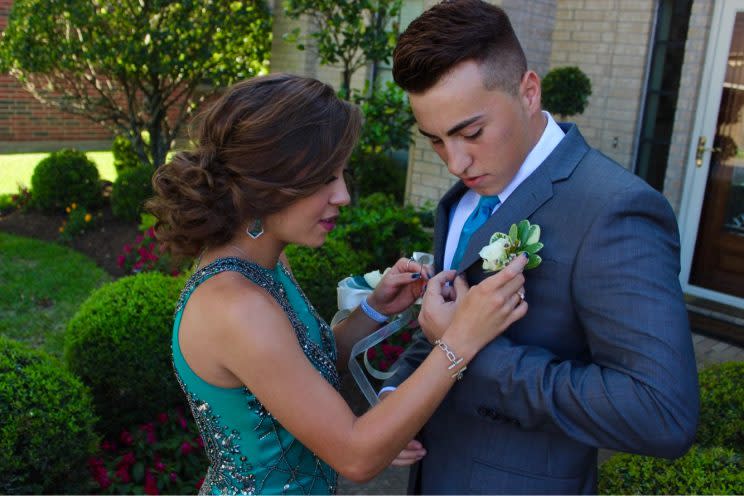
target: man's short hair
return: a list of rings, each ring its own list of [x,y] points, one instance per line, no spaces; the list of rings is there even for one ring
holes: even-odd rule
[[[421,93],[431,88],[457,64],[470,60],[480,64],[485,87],[490,90],[497,88],[517,96],[522,78],[527,69],[526,58],[507,15],[501,8],[480,0],[445,0],[426,11],[413,21],[401,36],[393,53],[393,76],[397,84],[406,91],[412,93]]]

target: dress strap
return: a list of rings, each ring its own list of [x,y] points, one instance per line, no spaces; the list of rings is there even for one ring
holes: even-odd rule
[[[273,271],[265,268],[255,263],[235,257],[219,258],[198,270],[190,277],[180,295],[175,310],[176,315],[182,311],[190,295],[200,284],[219,273],[229,271],[237,272],[265,290],[275,299],[287,316],[294,330],[301,347],[306,356],[332,386],[340,390],[340,379],[336,366],[336,354],[335,343],[331,334],[330,339],[322,339],[322,343],[317,343],[309,338],[307,326],[303,323],[290,303],[285,290]],[[286,268],[279,262],[280,269],[291,278]],[[330,333],[330,329],[321,329],[321,333]],[[322,320],[313,309],[313,315],[318,319]],[[303,293],[302,295],[311,309],[312,308]],[[329,327],[323,322],[318,323],[322,326]],[[300,289],[292,277],[292,282]]]

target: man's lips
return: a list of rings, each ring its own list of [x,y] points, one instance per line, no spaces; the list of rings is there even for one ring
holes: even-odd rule
[[[478,175],[480,176],[475,176],[464,178],[462,178],[463,183],[467,186],[471,188],[477,185],[485,176],[486,175]]]

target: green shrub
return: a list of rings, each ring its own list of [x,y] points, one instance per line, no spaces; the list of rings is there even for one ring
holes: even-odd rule
[[[580,68],[574,66],[554,68],[547,73],[542,82],[542,101],[544,108],[562,118],[583,113],[588,103],[588,98],[592,93],[590,80]]]
[[[409,256],[415,251],[432,251],[432,236],[424,230],[418,212],[412,206],[402,206],[390,195],[377,193],[360,199],[358,205],[341,211],[337,228],[332,232],[331,237],[347,241],[355,251],[369,252],[371,265],[368,270],[382,269],[393,264],[400,256]]]
[[[125,170],[135,168],[144,164],[137,155],[131,142],[126,137],[119,135],[115,137],[112,146],[113,164],[117,173],[120,174]]]
[[[290,262],[294,276],[310,301],[315,307],[319,314],[329,322],[337,310],[336,288],[338,281],[350,275],[364,273],[371,259],[367,252],[354,250],[343,240],[328,238],[321,248],[313,248],[291,245],[286,248],[286,254]]]
[[[136,167],[123,170],[118,176],[113,185],[111,196],[111,205],[114,215],[124,220],[131,221],[138,221],[143,208],[144,202],[153,195],[153,191],[151,181],[153,170],[149,165],[141,165]]]
[[[350,160],[350,167],[354,174],[352,185],[356,196],[366,196],[376,193],[388,194],[393,196],[397,202],[402,204],[405,190],[406,169],[393,158],[383,153],[355,153]]]
[[[696,437],[696,443],[705,446],[722,446],[732,448],[744,453],[744,362],[732,362],[710,366],[699,373],[701,410],[700,415],[700,420]]]
[[[69,322],[65,338],[64,356],[68,365],[92,390],[97,413],[101,417],[100,426],[105,433],[112,433],[125,426],[153,417],[157,413],[182,400],[182,394],[175,380],[171,364],[170,347],[174,307],[184,280],[153,272],[149,272],[119,279],[94,291]]]
[[[99,174],[97,167],[83,152],[67,149],[53,153],[39,162],[35,168],[31,179],[33,200],[34,205],[43,210],[51,212],[60,211],[74,202],[86,207],[94,207],[100,205],[102,196]]]
[[[694,446],[687,454],[679,459],[673,460],[626,454],[615,455],[600,466],[599,487],[599,494],[744,494],[744,458],[733,450],[722,448],[702,448]]]
[[[87,477],[83,468],[87,459],[94,451],[98,440],[93,430],[95,421],[90,394],[86,387],[54,358],[0,335],[0,494],[34,493],[54,493],[76,492],[84,487],[80,484]]]
[[[359,106],[365,119],[361,132],[357,150],[364,154],[379,154],[385,152],[390,152],[400,149],[407,149],[411,141],[411,129],[415,121],[408,102],[405,92],[394,83],[389,81],[382,87],[377,87],[368,96],[368,87],[363,92],[355,91],[351,98]]]

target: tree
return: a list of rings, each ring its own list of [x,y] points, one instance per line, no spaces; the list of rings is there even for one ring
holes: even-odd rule
[[[566,117],[583,113],[588,103],[588,99],[592,92],[590,80],[579,67],[572,66],[566,67],[554,68],[547,73],[542,82],[542,104],[550,112],[558,115],[562,120]]]
[[[156,167],[163,163],[179,131],[201,101],[220,88],[265,71],[271,40],[271,25],[269,12],[264,0],[238,1],[205,0],[17,0],[13,3],[8,25],[0,41],[0,70],[8,72],[39,100],[68,112],[76,113],[108,127],[116,134],[123,134],[131,141],[140,160]]]
[[[399,25],[397,18],[400,12],[402,0],[286,0],[284,4],[285,12],[291,18],[296,19],[306,14],[318,28],[310,36],[315,39],[321,64],[342,64],[342,79],[340,93],[345,99],[350,97],[351,78],[356,71],[369,63],[388,61],[397,40]],[[284,37],[289,41],[295,42],[302,51],[306,45],[299,39],[299,28]]]

